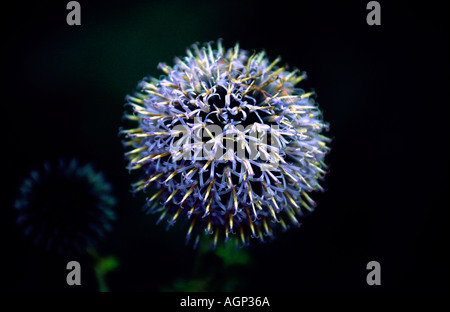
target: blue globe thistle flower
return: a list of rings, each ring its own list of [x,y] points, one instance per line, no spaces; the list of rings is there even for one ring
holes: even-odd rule
[[[63,255],[70,255],[84,253],[88,247],[94,247],[111,229],[112,222],[115,218],[114,208],[116,201],[112,194],[112,189],[110,183],[106,182],[102,174],[95,172],[90,164],[81,166],[73,159],[68,163],[61,159],[56,166],[52,166],[47,162],[43,163],[43,169],[31,171],[30,176],[24,179],[19,191],[19,196],[15,201],[14,206],[18,213],[17,222],[24,230],[25,236],[31,237],[36,245],[43,245],[47,251],[55,251]]]
[[[317,190],[323,190],[319,183],[326,170],[324,158],[329,149],[326,144],[330,140],[320,133],[329,126],[322,119],[322,113],[312,98],[313,94],[296,87],[307,75],[297,69],[290,71],[284,66],[278,66],[280,58],[270,61],[263,52],[252,54],[236,46],[226,51],[219,40],[215,49],[210,42],[203,45],[194,44],[184,58],[175,58],[174,67],[162,63],[158,66],[165,74],[159,78],[146,77],[138,84],[137,91],[132,95],[127,96],[127,103],[133,111],[125,117],[138,123],[136,128],[121,131],[125,138],[124,144],[132,148],[127,154],[130,170],[143,169],[144,177],[132,186],[135,191],[145,190],[151,185],[157,192],[147,199],[149,212],[161,212],[160,221],[166,217],[170,226],[180,218],[188,221],[187,241],[195,235],[195,245],[202,234],[210,236],[215,247],[220,237],[227,241],[232,237],[246,246],[252,237],[264,241],[266,237],[271,237],[275,228],[287,229],[289,225],[300,226],[299,218],[312,211],[316,204],[307,193]]]

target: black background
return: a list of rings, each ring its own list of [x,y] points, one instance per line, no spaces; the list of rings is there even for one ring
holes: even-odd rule
[[[80,288],[68,287],[65,282],[67,261],[42,251],[23,236],[16,224],[13,204],[22,180],[45,161],[76,157],[83,163],[91,162],[113,184],[118,203],[115,230],[100,247],[102,253],[116,255],[121,266],[107,277],[111,291],[157,291],[169,285],[176,278],[190,279],[196,256],[191,246],[184,247],[184,229],[175,228],[166,233],[164,225],[155,225],[156,217],[146,216],[140,209],[144,202],[144,195],[132,196],[129,185],[136,179],[128,174],[118,130],[123,124],[124,98],[144,75],[161,75],[156,66],[160,61],[171,63],[174,56],[183,56],[189,44],[223,38],[225,46],[232,47],[237,40],[243,49],[265,49],[271,60],[280,54],[282,61],[308,72],[308,79],[300,85],[306,90],[314,89],[325,119],[330,123],[331,151],[325,161],[331,166],[325,182],[326,192],[314,195],[319,207],[300,227],[282,234],[270,244],[250,246],[253,262],[239,273],[245,290],[262,291],[336,290],[448,290],[449,272],[448,240],[449,140],[449,56],[448,9],[441,1],[417,3],[381,1],[381,26],[367,26],[367,1],[297,1],[293,4],[281,1],[245,3],[241,1],[206,2],[160,1],[145,3],[134,1],[89,3],[81,0],[81,26],[67,26],[65,1],[57,3],[21,2],[2,10],[2,119],[3,130],[2,211],[0,218],[1,286],[7,290],[31,290],[96,291],[96,282],[88,268]],[[380,261],[382,269],[382,285],[369,287],[366,283],[366,263],[372,260]]]

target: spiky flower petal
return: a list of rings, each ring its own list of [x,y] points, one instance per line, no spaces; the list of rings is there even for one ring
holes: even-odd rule
[[[149,212],[161,212],[160,221],[166,217],[170,225],[180,218],[189,220],[187,240],[194,236],[196,244],[202,233],[210,235],[215,246],[219,238],[234,239],[246,245],[251,237],[262,240],[273,235],[273,228],[279,227],[286,229],[290,224],[300,226],[299,218],[316,205],[307,192],[322,189],[318,181],[325,173],[324,157],[329,149],[326,144],[330,139],[320,134],[327,126],[318,107],[312,98],[313,93],[295,87],[307,76],[298,70],[289,71],[286,67],[278,65],[280,58],[270,62],[264,52],[251,54],[237,46],[226,51],[219,40],[215,49],[210,43],[200,46],[195,43],[184,58],[175,58],[175,65],[158,64],[165,75],[159,78],[147,77],[140,82],[135,93],[126,98],[133,111],[125,117],[138,122],[137,128],[121,131],[125,136],[125,144],[133,148],[126,153],[129,160],[129,169],[143,169],[144,177],[133,186],[135,191],[145,190],[151,185],[157,191],[148,200]]]

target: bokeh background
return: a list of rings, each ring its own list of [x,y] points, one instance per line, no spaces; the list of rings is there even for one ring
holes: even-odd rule
[[[235,1],[128,1],[80,1],[82,26],[67,26],[66,2],[23,2],[11,4],[2,16],[2,160],[2,209],[0,217],[0,285],[7,290],[97,291],[98,287],[89,258],[65,259],[34,246],[15,223],[16,213],[13,208],[20,184],[32,169],[40,168],[43,162],[75,157],[82,163],[91,163],[113,186],[117,201],[115,229],[98,248],[99,254],[116,257],[120,265],[105,278],[111,291],[149,291],[199,289],[194,283],[215,276],[209,290],[222,290],[225,283],[230,289],[259,291],[448,289],[450,259],[448,255],[449,161],[449,13],[441,2],[422,4],[418,3],[381,1],[381,26],[367,26],[367,1],[294,1],[251,2]],[[280,54],[283,62],[308,72],[308,79],[300,85],[306,90],[314,89],[318,95],[316,99],[331,127],[328,135],[333,138],[332,151],[326,159],[331,166],[324,185],[328,191],[313,196],[319,204],[316,211],[305,220],[301,228],[279,234],[276,240],[266,245],[254,244],[246,251],[251,260],[224,269],[224,258],[216,253],[207,253],[200,258],[191,246],[184,246],[184,228],[176,227],[167,232],[164,224],[156,225],[157,216],[147,216],[141,211],[145,198],[144,194],[132,195],[130,185],[137,177],[128,173],[118,130],[122,126],[125,98],[145,75],[161,76],[156,67],[159,62],[172,63],[173,56],[183,56],[186,47],[195,42],[216,41],[219,37],[230,47],[239,42],[242,49],[265,50],[272,60]],[[65,265],[70,260],[79,260],[82,267],[82,286],[67,287]],[[380,261],[383,285],[369,287],[366,283],[366,263],[372,260]],[[193,280],[194,287],[180,286]]]

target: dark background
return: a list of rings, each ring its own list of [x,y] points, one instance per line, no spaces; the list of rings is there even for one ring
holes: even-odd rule
[[[164,224],[155,225],[156,216],[145,216],[141,209],[145,198],[143,194],[132,197],[129,186],[136,178],[128,174],[118,130],[121,125],[126,93],[131,93],[140,79],[147,75],[161,75],[155,66],[162,61],[171,64],[174,56],[183,56],[189,44],[223,38],[225,46],[230,47],[238,41],[242,49],[265,49],[271,60],[280,55],[283,61],[308,72],[308,79],[300,84],[305,90],[316,89],[318,102],[331,126],[328,135],[333,138],[331,153],[325,158],[331,169],[324,184],[328,191],[312,196],[319,202],[316,210],[299,228],[281,234],[268,245],[253,244],[248,250],[253,259],[250,266],[240,269],[239,276],[246,290],[264,291],[333,290],[441,290],[449,286],[448,225],[449,191],[449,53],[448,10],[441,1],[420,3],[381,1],[381,26],[367,26],[367,1],[296,1],[292,4],[282,1],[246,3],[239,1],[208,2],[166,1],[141,2],[130,1],[100,1],[95,4],[81,0],[81,26],[67,26],[66,21],[66,3],[19,3],[2,10],[2,121],[3,130],[2,210],[0,221],[1,287],[8,290],[97,290],[96,281],[89,269],[83,270],[83,284],[77,289],[66,286],[66,259],[46,253],[26,239],[15,223],[14,203],[22,180],[45,161],[76,157],[83,163],[92,163],[113,185],[118,204],[114,231],[99,247],[100,253],[116,255],[120,263],[119,268],[107,276],[111,291],[155,291],[169,287],[176,278],[190,279],[197,256],[190,246],[184,247],[184,229],[176,228],[166,232]],[[372,259],[381,263],[382,285],[369,287],[366,283],[366,264]],[[211,256],[211,265],[218,260]]]

